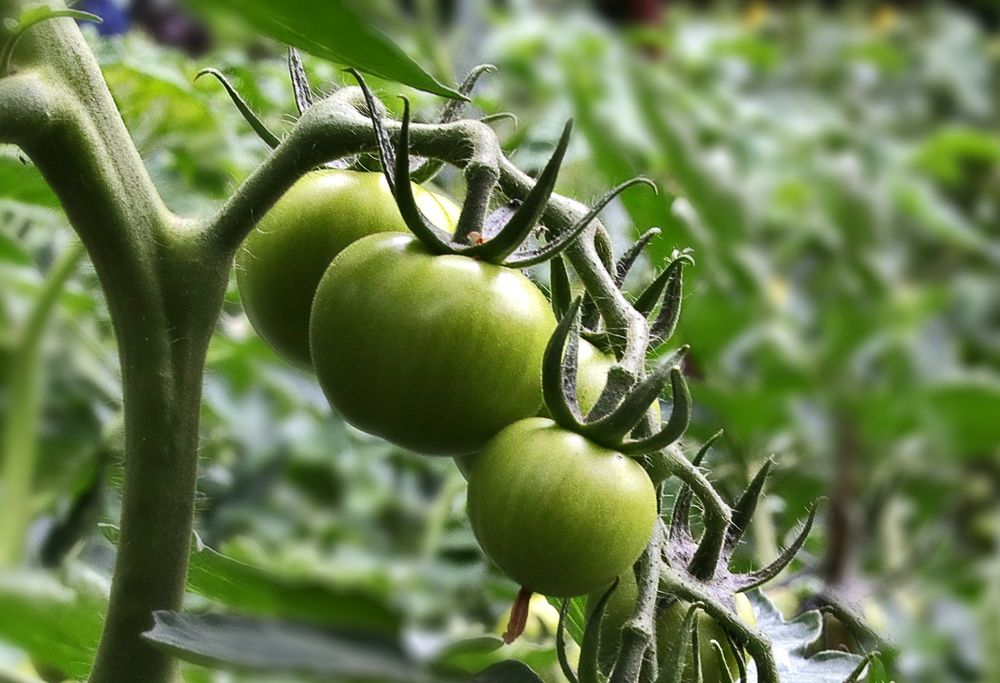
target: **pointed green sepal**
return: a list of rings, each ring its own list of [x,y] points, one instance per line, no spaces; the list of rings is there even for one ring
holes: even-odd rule
[[[670,537],[680,539],[692,539],[692,535],[689,522],[690,512],[690,507],[693,497],[693,491],[688,484],[682,484],[677,492],[671,514]],[[708,452],[717,439],[721,437],[723,431],[719,430],[706,441],[697,452],[692,462],[692,466],[696,468],[700,467]],[[677,457],[683,457],[683,453],[679,453]]]
[[[731,522],[727,534],[725,545],[727,552],[731,553],[739,543],[750,524],[774,461],[769,458],[761,468],[739,500],[734,508]]]
[[[217,79],[223,86],[241,114],[257,135],[272,149],[276,148],[280,143],[279,137],[273,134],[251,108],[225,76],[217,68],[205,68],[197,73],[194,81],[206,75],[210,75]]]
[[[619,577],[602,596],[591,614],[586,627],[581,645],[581,651],[579,667],[579,683],[603,683],[603,677],[600,670],[600,651],[601,627],[606,610],[611,597],[620,584]]]
[[[543,398],[547,409],[558,424],[576,431],[582,428],[582,418],[577,397],[577,382],[580,297],[576,297],[560,322],[549,341],[543,356],[542,376]]]
[[[509,120],[515,129],[519,127],[519,118],[514,114],[510,112],[498,112],[496,113],[487,115],[480,118],[479,120],[484,123],[493,123],[504,120]]]
[[[687,251],[676,253],[661,273],[650,283],[637,299],[634,306],[640,313],[647,317],[656,307],[670,280],[676,276],[678,270],[684,265],[694,265],[694,260]]]
[[[686,656],[693,639],[696,648],[697,642],[697,614],[703,607],[703,603],[694,603],[688,609],[680,626],[671,657],[665,661],[657,683],[682,683],[684,671],[686,664]],[[697,659],[697,650],[695,649],[695,659]]]
[[[395,152],[381,118],[384,107],[373,94],[361,73],[353,67],[345,70],[353,76],[362,92],[368,111],[369,117],[372,121],[378,155],[382,166],[382,171],[391,190],[395,196],[395,177],[393,172],[395,165]]]
[[[735,658],[737,666],[737,680],[741,683],[747,683],[748,677],[746,666],[746,654],[742,645],[737,642],[731,633],[727,631],[726,634],[729,646],[736,656]]]
[[[670,375],[673,403],[671,415],[665,427],[659,432],[649,437],[631,441],[627,441],[618,448],[619,451],[628,455],[639,455],[663,449],[681,437],[686,430],[690,421],[691,401],[690,391],[681,371],[673,366]]]
[[[693,496],[693,492],[691,488],[685,484],[680,487],[676,495],[671,511],[669,538],[678,541],[693,541],[693,537],[690,526],[690,509]]]
[[[716,660],[717,667],[721,677],[718,683],[735,683],[732,673],[726,660],[723,644],[713,639],[710,644]]]
[[[656,236],[660,235],[662,231],[657,227],[652,227],[640,236],[637,240],[618,260],[615,265],[614,280],[617,287],[621,288],[629,272],[645,248]]]
[[[395,197],[402,216],[410,230],[435,253],[444,254],[455,252],[449,235],[426,218],[420,210],[416,202],[409,176],[409,139],[410,109],[408,100],[403,98],[404,108],[395,160]]]
[[[356,79],[361,89],[368,107],[375,134],[379,156],[387,182],[396,200],[398,207],[406,225],[417,238],[434,253],[439,254],[455,253],[450,244],[450,236],[435,226],[423,216],[416,203],[409,178],[409,101],[403,97],[404,108],[399,137],[398,151],[394,150],[381,119],[380,105],[372,94],[360,72],[353,68],[348,70]]]
[[[576,673],[573,669],[569,661],[566,650],[566,623],[572,599],[568,598],[563,600],[560,610],[559,619],[556,635],[556,646],[557,656],[561,671],[569,683],[579,683]]]
[[[599,199],[588,213],[569,228],[541,247],[524,253],[515,253],[503,264],[512,267],[526,267],[543,263],[563,251],[577,239],[604,208],[616,197],[629,188],[640,184],[644,184],[656,190],[655,184],[649,179],[642,177],[638,177],[618,185]]]
[[[550,261],[550,297],[552,309],[557,318],[562,318],[566,313],[571,303],[571,291],[569,279],[564,260],[559,255]]]
[[[313,105],[314,101],[311,87],[300,56],[297,50],[293,47],[289,47],[288,52],[288,65],[289,73],[293,89],[293,93],[297,109],[300,115]]]
[[[740,592],[759,587],[775,578],[789,565],[806,541],[814,523],[821,501],[817,501],[812,507],[803,527],[791,545],[782,552],[776,560],[766,567],[756,571],[740,576]]]
[[[652,403],[658,399],[673,373],[678,368],[688,350],[688,346],[683,346],[662,363],[651,373],[627,393],[619,405],[607,415],[593,422],[585,421],[585,434],[596,442],[614,447],[622,441],[626,436],[645,415]]]
[[[682,257],[678,261],[677,270],[667,283],[663,296],[659,312],[650,327],[650,344],[652,348],[662,345],[670,339],[676,329],[680,316],[683,297],[683,267],[689,260]]]

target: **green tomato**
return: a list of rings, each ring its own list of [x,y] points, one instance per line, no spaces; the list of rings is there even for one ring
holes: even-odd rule
[[[264,216],[247,238],[237,257],[237,280],[245,311],[258,334],[287,360],[303,367],[311,367],[308,328],[312,299],[324,272],[335,257],[350,244],[368,235],[386,232],[408,232],[382,174],[328,169],[309,173],[292,186]],[[442,228],[453,229],[461,210],[445,197],[414,185],[415,198],[424,214]]]
[[[543,293],[519,271],[456,255],[434,256],[415,238],[397,233],[365,237],[344,250],[332,263],[317,289],[310,322],[313,365],[327,398],[346,420],[360,429],[410,449],[429,454],[452,455],[475,452],[506,425],[537,413],[541,403],[541,358],[556,323]]]
[[[637,587],[634,573],[630,570],[622,574],[618,587],[608,600],[602,624],[599,656],[602,662],[611,663],[616,656],[621,642],[621,629],[634,611],[637,598]],[[717,657],[711,645],[711,640],[715,640],[722,645],[727,666],[735,678],[738,671],[736,656],[729,646],[725,632],[717,622],[701,610],[698,614],[699,651],[703,683],[717,683],[724,681]],[[679,600],[674,600],[657,613],[657,653],[661,668],[673,657],[689,603]],[[734,595],[737,615],[746,624],[755,625],[756,621],[751,604],[745,594]],[[598,602],[610,586],[606,586],[588,595],[587,614],[589,619]],[[689,639],[683,683],[690,683],[693,678],[693,652]]]
[[[617,452],[598,445],[543,418],[531,418],[514,423],[496,435],[473,460],[469,478],[468,511],[473,530],[484,551],[502,571],[529,590],[556,597],[580,596],[608,583],[631,567],[646,546],[657,517],[656,494],[648,476],[636,462]]]

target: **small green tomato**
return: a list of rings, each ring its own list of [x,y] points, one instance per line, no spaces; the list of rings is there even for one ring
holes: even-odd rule
[[[473,461],[469,479],[468,508],[472,528],[483,549],[502,571],[528,589],[558,598],[582,595],[605,585],[624,572],[636,561],[647,543],[657,517],[656,494],[647,474],[634,460],[562,428],[547,418],[529,418],[512,424],[491,440]]]

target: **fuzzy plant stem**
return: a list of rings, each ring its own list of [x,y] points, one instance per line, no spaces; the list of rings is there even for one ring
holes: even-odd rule
[[[73,20],[57,19],[36,26],[19,42],[10,76],[0,79],[0,141],[18,145],[31,159],[54,190],[95,265],[108,305],[118,343],[124,390],[126,457],[120,540],[104,631],[90,680],[99,683],[170,683],[180,680],[174,659],[145,643],[140,635],[152,625],[152,611],[180,608],[185,588],[195,489],[200,400],[205,352],[220,310],[231,261],[230,255],[205,243],[197,227],[173,216],[161,202],[121,119],[94,58]]]

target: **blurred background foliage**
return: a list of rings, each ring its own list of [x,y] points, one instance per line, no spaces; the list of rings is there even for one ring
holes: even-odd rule
[[[751,567],[772,559],[811,500],[827,496],[826,516],[792,570],[766,592],[787,615],[829,600],[863,612],[882,637],[898,647],[895,681],[1000,681],[1000,33],[992,4],[727,4],[452,2],[382,0],[358,5],[365,16],[443,83],[453,83],[479,62],[499,66],[477,89],[472,103],[483,113],[514,112],[519,125],[497,124],[504,146],[522,169],[538,171],[567,117],[578,124],[558,191],[585,201],[635,174],[654,178],[661,193],[629,192],[603,214],[619,249],[653,225],[663,230],[630,286],[646,283],[675,248],[695,250],[677,342],[692,345],[690,371],[697,410],[688,440],[693,446],[721,427],[727,431],[707,462],[711,477],[731,500],[768,456],[779,465],[739,561]],[[518,588],[484,561],[464,517],[464,482],[451,461],[406,453],[348,427],[330,411],[313,379],[281,362],[251,331],[233,284],[210,353],[204,403],[197,532],[204,545],[193,557],[190,606],[200,611],[232,610],[379,636],[401,634],[408,653],[444,669],[477,671],[494,659],[514,657],[557,682],[551,607],[537,601],[530,633],[509,652],[497,653],[495,635]],[[0,670],[52,680],[84,676],[94,650],[113,552],[115,522],[121,464],[120,376],[108,315],[90,264],[68,264],[65,283],[54,266],[72,248],[70,231],[52,193],[14,149],[0,151],[0,404],[5,428],[3,565],[11,569],[0,582]],[[171,209],[207,216],[267,153],[216,83],[192,79],[205,66],[220,67],[275,131],[287,131],[295,111],[281,45],[223,20],[201,22],[170,4],[103,1],[83,3],[108,20],[99,29],[86,29],[137,146]],[[426,120],[443,106],[439,98],[374,78],[369,80],[390,105],[404,92]],[[23,398],[37,395],[37,440],[12,441]],[[328,90],[349,79],[337,65],[305,56],[313,84]],[[293,679],[213,673],[194,666],[185,673],[193,683]],[[827,647],[869,649],[827,617]],[[437,181],[461,198],[462,175],[451,170]],[[42,323],[41,344],[31,344],[32,319]],[[15,456],[38,447],[33,469]]]

